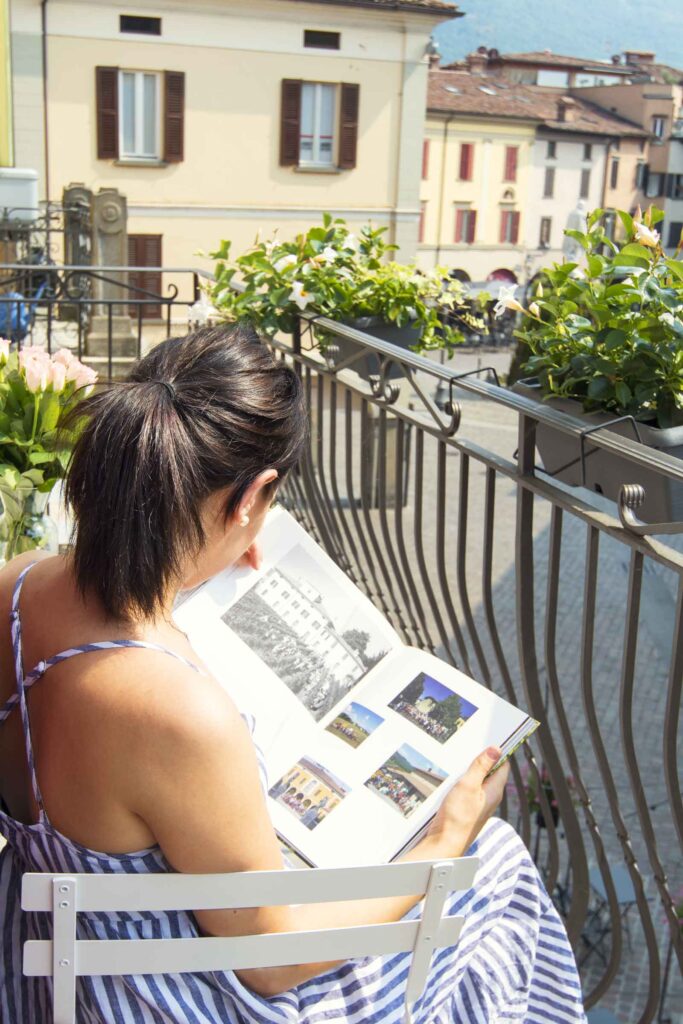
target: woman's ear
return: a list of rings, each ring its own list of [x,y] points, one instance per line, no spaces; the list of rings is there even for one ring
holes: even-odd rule
[[[242,496],[234,512],[234,519],[240,526],[245,527],[249,525],[252,513],[259,513],[264,511],[264,503],[267,507],[268,501],[263,500],[269,492],[271,485],[278,479],[278,472],[273,467],[263,471],[252,481]]]

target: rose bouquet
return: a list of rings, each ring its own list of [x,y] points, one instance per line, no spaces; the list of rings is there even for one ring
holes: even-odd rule
[[[66,349],[60,349],[52,355],[38,347],[26,347],[18,351],[11,351],[9,341],[0,338],[0,539],[5,545],[5,558],[44,544],[44,535],[27,530],[27,521],[38,512],[55,484],[64,477],[74,438],[58,430],[59,422],[93,386],[97,378],[96,372],[84,365]]]

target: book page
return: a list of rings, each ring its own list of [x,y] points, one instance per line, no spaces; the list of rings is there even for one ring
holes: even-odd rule
[[[386,654],[400,646],[400,638],[381,615],[287,512],[279,508],[270,513],[259,538],[263,551],[262,569],[229,569],[208,582],[179,606],[173,615],[178,625],[187,633],[195,650],[231,695],[239,708],[256,719],[255,740],[268,759],[273,746],[298,742],[316,734],[316,724],[358,684]]]
[[[534,727],[528,716],[464,674],[428,654],[410,647],[392,652],[350,695],[321,720],[316,730],[298,736],[298,751],[293,758],[291,736],[273,748],[269,757],[270,811],[274,824],[285,840],[313,863],[322,866],[381,863],[392,859],[432,817],[449,788],[467,769],[474,758],[490,745],[504,747],[508,739]]]

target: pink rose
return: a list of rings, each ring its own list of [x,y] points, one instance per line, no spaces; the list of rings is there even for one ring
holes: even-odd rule
[[[50,369],[49,360],[42,360],[26,350],[19,356],[20,366],[23,371],[27,387],[30,392],[35,393],[46,390],[48,383],[48,377]]]
[[[67,379],[69,379],[70,374],[75,368],[75,373],[71,378],[74,382],[76,389],[83,388],[89,388],[96,383],[98,375],[96,371],[77,360],[74,361],[67,371]]]
[[[60,348],[53,354],[52,359],[53,363],[61,364],[67,367],[76,360],[71,351],[65,348]]]
[[[56,393],[63,391],[66,383],[66,376],[67,368],[62,362],[58,362],[53,359],[50,369],[49,378],[49,383],[51,383],[53,391]]]

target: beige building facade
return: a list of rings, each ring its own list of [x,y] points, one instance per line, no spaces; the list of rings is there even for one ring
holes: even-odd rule
[[[42,198],[59,199],[65,186],[80,181],[93,191],[115,187],[127,197],[130,235],[157,240],[146,247],[165,267],[197,264],[197,251],[210,252],[222,238],[232,239],[234,254],[250,246],[258,232],[291,236],[318,221],[325,210],[346,218],[357,227],[369,220],[385,226],[406,260],[414,256],[418,235],[420,166],[428,67],[426,51],[433,26],[458,12],[443,0],[409,0],[389,5],[371,0],[249,0],[208,0],[197,7],[171,0],[164,5],[138,0],[132,11],[103,0],[53,0],[45,7],[46,110],[42,109],[41,14],[40,0],[11,0],[15,119],[23,125],[15,140],[15,164],[34,167],[41,174]]]

